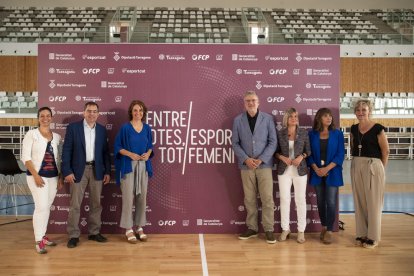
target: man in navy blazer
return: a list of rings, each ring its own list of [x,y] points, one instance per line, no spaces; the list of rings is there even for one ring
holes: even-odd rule
[[[246,224],[248,228],[247,231],[239,235],[239,239],[244,240],[258,236],[258,220],[257,193],[259,193],[262,205],[262,223],[265,233],[266,242],[272,244],[276,242],[273,232],[274,230],[274,209],[272,168],[274,163],[273,156],[277,146],[277,137],[273,116],[258,110],[259,102],[257,94],[253,91],[247,91],[244,96],[244,104],[246,111],[236,117],[233,124],[232,143],[234,152],[237,157],[242,179],[244,194],[244,203],[247,211]]]
[[[62,173],[65,179],[65,182],[70,184],[70,189],[71,197],[67,228],[69,239],[67,247],[72,248],[76,247],[79,241],[80,231],[79,227],[80,209],[86,187],[89,186],[89,204],[90,208],[89,213],[88,224],[89,240],[94,240],[98,242],[105,242],[108,240],[100,234],[102,207],[100,201],[102,190],[102,186],[110,182],[110,155],[108,147],[107,135],[105,127],[96,122],[99,115],[99,106],[94,102],[87,102],[85,106],[83,114],[85,120],[69,124],[67,128],[62,153]]]

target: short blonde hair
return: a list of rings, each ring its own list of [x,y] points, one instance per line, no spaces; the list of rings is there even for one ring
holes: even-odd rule
[[[354,104],[354,114],[356,113],[356,109],[362,105],[364,105],[368,106],[370,114],[372,113],[373,109],[373,105],[371,100],[363,98],[361,98],[357,100]]]
[[[282,125],[283,127],[287,127],[288,120],[290,116],[294,113],[297,113],[297,110],[295,108],[291,107],[290,108],[286,110],[284,116],[283,115]],[[297,126],[299,127],[299,119],[298,117],[298,122]]]

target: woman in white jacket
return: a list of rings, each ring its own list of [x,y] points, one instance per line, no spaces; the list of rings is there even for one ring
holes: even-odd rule
[[[60,165],[60,157],[59,146],[61,138],[59,134],[53,133],[50,129],[50,125],[52,121],[52,110],[48,107],[43,107],[38,110],[38,115],[39,127],[35,129],[28,131],[23,140],[22,159],[27,169],[27,182],[33,196],[35,207],[33,217],[34,234],[36,243],[35,247],[37,252],[41,254],[47,253],[45,246],[53,246],[57,244],[47,238],[46,233],[50,212],[50,208],[54,200],[58,188],[63,187],[63,180],[59,177]]]

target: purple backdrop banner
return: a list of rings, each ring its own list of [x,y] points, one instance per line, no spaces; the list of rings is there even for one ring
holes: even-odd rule
[[[260,110],[274,114],[276,127],[280,129],[284,110],[292,106],[299,110],[301,127],[310,128],[317,108],[328,107],[332,109],[335,121],[339,121],[339,45],[228,45],[184,44],[40,44],[38,58],[38,74],[39,106],[50,106],[54,113],[53,130],[64,136],[68,123],[82,119],[83,104],[88,101],[96,101],[100,106],[99,122],[107,127],[112,152],[114,138],[120,126],[128,120],[127,110],[131,100],[138,99],[144,101],[149,109],[147,121],[153,128],[155,155],[153,159],[154,175],[149,182],[146,230],[151,233],[236,233],[244,230],[246,213],[243,203],[243,193],[240,175],[231,146],[232,124],[235,117],[243,111],[243,93],[248,90],[256,90],[260,99]],[[103,214],[102,233],[124,233],[119,227],[121,208],[121,190],[112,183],[104,187],[102,196]],[[69,188],[65,187],[57,196],[52,209],[49,232],[65,232],[69,205]],[[312,188],[308,188],[307,194],[308,220],[307,231],[317,231],[320,227],[315,194]],[[275,222],[275,231],[280,232],[279,197],[276,174],[274,174]],[[87,232],[88,195],[86,194],[82,209],[80,225],[83,233]],[[296,231],[296,215],[294,201],[292,200],[292,230]]]

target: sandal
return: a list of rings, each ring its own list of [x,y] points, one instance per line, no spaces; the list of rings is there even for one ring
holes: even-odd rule
[[[127,230],[125,236],[126,234],[127,241],[130,243],[135,244],[137,243],[137,239],[135,235],[134,236],[134,231],[132,229],[128,229],[130,230]]]
[[[144,232],[142,227],[139,227],[136,231],[136,236],[140,241],[145,242],[146,242],[148,238],[146,234]]]

